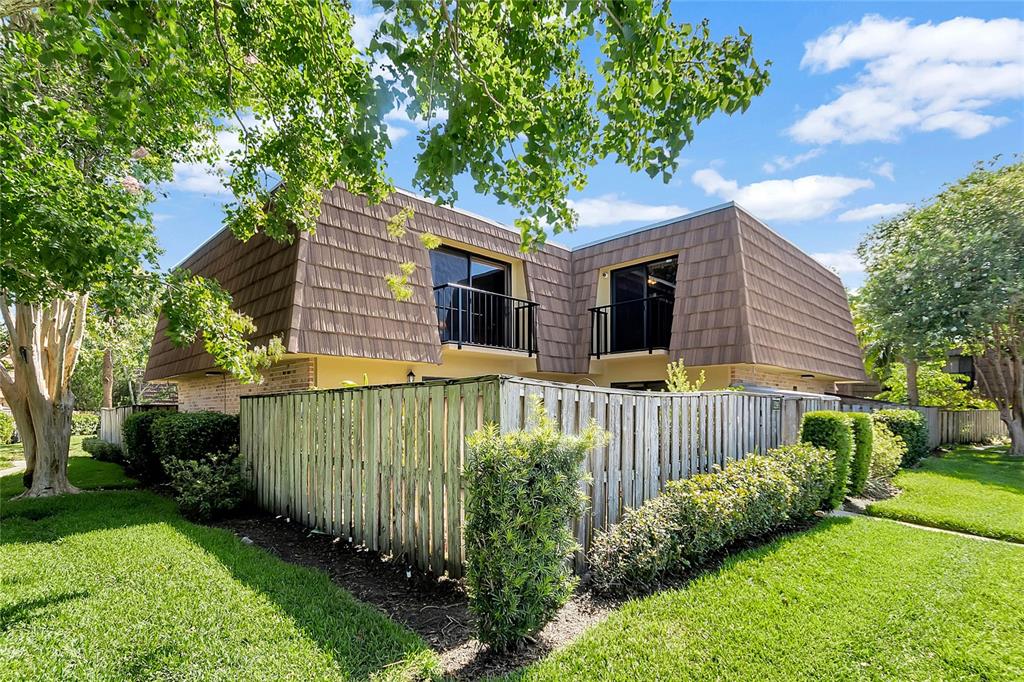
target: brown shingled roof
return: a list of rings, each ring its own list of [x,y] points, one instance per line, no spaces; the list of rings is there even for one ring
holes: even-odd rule
[[[290,246],[261,237],[244,246],[224,230],[182,264],[196,273],[215,278],[233,294],[240,310],[254,317],[259,331],[256,343],[281,334],[288,352],[429,362],[440,362],[440,347],[433,305],[429,255],[412,240],[393,241],[386,235],[385,220],[406,205],[415,210],[411,231],[428,231],[442,238],[523,261],[528,297],[539,304],[537,316],[538,370],[559,373],[587,373],[589,365],[590,307],[596,304],[598,270],[623,262],[668,253],[680,254],[670,352],[693,366],[740,363],[771,365],[859,381],[865,377],[845,292],[838,277],[737,206],[729,204],[571,251],[549,243],[532,253],[521,254],[518,234],[493,222],[400,192],[376,207],[338,187],[325,193],[315,234],[300,234]],[[197,345],[174,349],[164,333],[167,321],[161,318],[146,373],[147,381],[212,368],[212,360]],[[383,279],[404,261],[416,262],[411,302],[396,303]]]

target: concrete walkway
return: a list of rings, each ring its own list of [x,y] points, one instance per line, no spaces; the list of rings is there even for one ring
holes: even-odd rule
[[[882,517],[878,517],[863,513],[839,509],[831,512],[831,516],[842,517],[857,517],[869,519],[876,521],[894,523],[914,528],[940,533],[948,534],[972,539],[1005,544],[1017,547],[1024,547],[1024,544],[1000,539],[987,537],[970,533],[939,528],[893,519]]]
[[[25,462],[22,460],[12,466],[2,470],[0,470],[0,477],[2,477],[20,472],[24,470],[26,466]]]

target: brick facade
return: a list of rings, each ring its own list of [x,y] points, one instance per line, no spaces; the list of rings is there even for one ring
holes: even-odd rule
[[[245,385],[227,375],[203,376],[192,378],[182,378],[177,381],[179,410],[187,412],[204,411],[212,411],[236,414],[240,411],[240,396],[258,394],[292,392],[311,389],[315,384],[315,360],[310,357],[280,362],[264,372],[264,383],[256,385]]]
[[[740,383],[783,390],[792,390],[815,393],[835,392],[835,381],[821,378],[802,378],[799,372],[795,372],[752,365],[737,365],[730,368],[730,384],[736,384]]]

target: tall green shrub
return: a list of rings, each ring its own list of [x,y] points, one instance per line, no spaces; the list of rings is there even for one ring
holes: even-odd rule
[[[97,437],[88,437],[83,440],[82,444],[82,448],[96,460],[121,463],[125,460],[121,448],[116,445],[107,442]]]
[[[849,490],[851,494],[858,495],[862,493],[869,474],[871,464],[873,445],[873,421],[870,415],[865,413],[846,413],[850,423],[854,443],[849,476]]]
[[[14,435],[15,427],[15,423],[12,416],[4,412],[0,412],[0,445],[3,445],[11,443]]]
[[[128,471],[142,482],[151,484],[164,481],[166,476],[154,449],[152,430],[155,424],[160,420],[176,413],[163,410],[153,410],[133,413],[126,418],[122,427],[122,435],[123,453]]]
[[[847,491],[853,444],[853,437],[850,423],[845,414],[839,411],[811,411],[804,415],[801,424],[800,441],[830,450],[834,453],[834,484],[826,504],[830,508],[836,508],[841,505]]]
[[[894,435],[890,429],[881,421],[873,418],[873,441],[872,454],[869,475],[870,479],[890,479],[896,474],[907,451],[906,446],[901,437]]]
[[[806,521],[819,509],[834,487],[833,453],[808,444],[797,444],[772,450],[766,455],[753,455],[728,464],[723,470],[669,483],[661,495],[636,509],[628,510],[619,524],[596,537],[589,558],[595,585],[601,591],[635,593],[649,590],[666,577],[682,574],[691,567],[705,562],[713,555],[734,542],[764,535],[789,523]]]
[[[874,413],[874,419],[885,425],[893,434],[900,437],[908,448],[902,464],[909,467],[929,455],[928,442],[928,430],[926,421],[923,415],[913,410],[907,409],[886,409]]]
[[[492,423],[468,437],[468,460],[465,476],[466,492],[466,524],[464,532],[467,562],[466,576],[470,608],[476,619],[479,638],[497,650],[505,650],[541,628],[568,599],[576,583],[565,563],[578,547],[568,525],[584,508],[586,499],[580,490],[581,465],[587,453],[605,437],[593,422],[577,436],[563,434],[537,404],[535,411],[536,427],[502,435]]]
[[[239,438],[239,416],[213,412],[176,412],[169,414],[154,424],[152,430],[153,445],[156,456],[164,467],[173,459],[202,461],[212,454],[237,453]]]

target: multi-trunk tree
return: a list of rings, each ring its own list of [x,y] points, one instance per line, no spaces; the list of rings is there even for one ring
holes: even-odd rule
[[[968,176],[951,185],[925,206],[902,218],[876,226],[861,248],[869,275],[862,294],[880,325],[892,327],[919,348],[962,348],[974,357],[977,383],[982,395],[994,402],[1011,435],[1011,454],[1024,457],[1024,163],[1000,164],[979,165]]]
[[[217,134],[233,125],[240,143],[220,162],[231,169],[223,179],[235,197],[227,206],[227,221],[240,240],[261,232],[282,241],[314,226],[322,192],[338,183],[377,202],[391,190],[383,158],[389,144],[383,116],[394,108],[423,123],[414,185],[442,201],[456,200],[454,177],[468,173],[477,188],[520,210],[524,247],[543,239],[545,225],[557,232],[575,225],[568,192],[584,188],[590,167],[609,157],[637,171],[670,177],[696,125],[718,111],[741,112],[768,84],[767,72],[754,58],[749,34],[712,39],[708,24],[675,23],[667,2],[530,2],[379,0],[384,19],[367,51],[356,47],[349,4],[340,0],[59,0],[8,3],[0,28],[0,164],[4,184],[0,206],[0,302],[12,342],[0,368],[0,387],[13,408],[23,437],[32,497],[67,492],[66,462],[73,396],[70,385],[90,304],[116,312],[138,287],[158,286],[172,341],[186,344],[199,337],[219,365],[244,381],[253,381],[280,348],[249,349],[252,321],[231,311],[229,296],[215,284],[181,273],[155,273],[156,245],[148,207],[154,187],[172,177],[173,163],[218,160]]]

